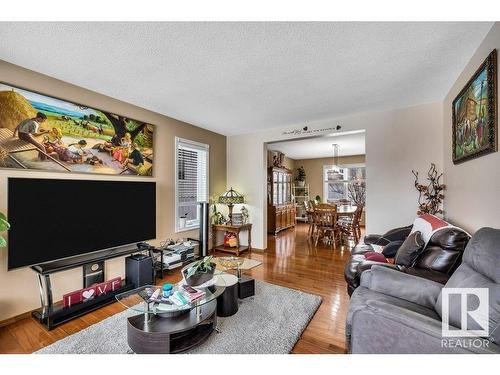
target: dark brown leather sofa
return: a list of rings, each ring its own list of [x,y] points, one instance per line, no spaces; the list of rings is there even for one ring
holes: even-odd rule
[[[356,246],[351,253],[352,254],[345,267],[344,272],[344,276],[347,283],[347,289],[350,296],[360,284],[360,279],[361,275],[364,271],[369,269],[374,265],[380,265],[386,267],[395,269],[405,273],[424,278],[444,284],[461,263],[463,252],[470,238],[468,234],[461,229],[452,227],[443,229],[436,232],[431,238],[423,251],[417,258],[412,266],[404,266],[396,264],[378,262],[365,259],[365,253],[374,250],[372,244],[378,244],[384,247],[383,253],[386,258],[390,258],[394,257],[399,247],[411,231],[411,226],[394,229],[383,235],[370,235],[365,237],[365,243]],[[393,241],[387,241],[387,238],[394,239]],[[397,233],[396,240],[394,234]]]

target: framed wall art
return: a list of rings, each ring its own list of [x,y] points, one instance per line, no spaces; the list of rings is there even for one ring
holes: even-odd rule
[[[21,169],[65,172],[151,176],[153,168],[153,146],[154,126],[146,123],[102,110],[89,107],[0,82],[0,167]]]
[[[493,50],[454,100],[452,104],[452,152],[453,162],[456,164],[497,151],[497,61],[496,50]]]

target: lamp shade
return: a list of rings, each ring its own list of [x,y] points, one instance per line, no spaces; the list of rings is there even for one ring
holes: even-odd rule
[[[218,199],[218,203],[229,205],[241,204],[244,203],[244,196],[239,193],[236,191],[231,187],[232,188],[221,195],[220,195]]]

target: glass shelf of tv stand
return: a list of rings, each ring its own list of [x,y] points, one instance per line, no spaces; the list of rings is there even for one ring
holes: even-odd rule
[[[219,273],[214,275],[213,279],[209,282],[204,284],[200,287],[193,287],[197,290],[202,291],[206,294],[193,301],[183,305],[177,305],[167,300],[151,300],[150,298],[154,291],[159,289],[161,298],[162,286],[147,285],[125,292],[116,295],[116,300],[122,305],[128,309],[140,313],[157,315],[161,317],[171,317],[200,307],[213,301],[223,293],[225,289],[224,277],[218,277],[223,273]],[[184,282],[182,280],[173,286],[172,293],[183,289]]]

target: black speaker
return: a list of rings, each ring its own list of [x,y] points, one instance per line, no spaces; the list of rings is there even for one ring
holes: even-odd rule
[[[125,259],[125,269],[126,283],[134,284],[134,289],[145,285],[149,285],[153,284],[153,262],[151,257],[141,254],[131,255]]]
[[[91,263],[83,265],[83,284],[84,288],[90,287],[90,286],[104,282],[104,260],[99,262]]]

